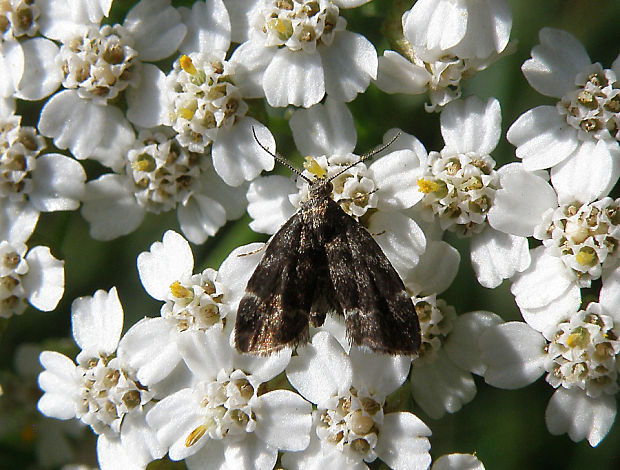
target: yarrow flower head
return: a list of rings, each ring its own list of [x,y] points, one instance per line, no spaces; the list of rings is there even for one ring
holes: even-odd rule
[[[573,270],[578,279],[578,284],[581,288],[590,286],[591,281],[600,278],[603,268],[610,265],[614,266],[616,262],[618,246],[620,242],[620,224],[619,201],[607,197],[587,204],[565,204],[555,209],[548,210],[539,226],[535,229],[534,236],[544,242],[547,254],[561,258],[565,265]]]
[[[480,341],[483,362],[487,365],[485,380],[492,385],[503,388],[519,388],[533,382],[546,372],[546,381],[556,390],[547,408],[546,415],[547,428],[555,435],[567,432],[572,440],[577,441],[587,438],[591,446],[596,446],[610,430],[616,414],[615,396],[619,389],[618,378],[618,356],[620,352],[618,307],[617,301],[620,290],[620,271],[615,270],[604,276],[598,303],[590,302],[585,309],[579,309],[579,298],[576,302],[569,298],[563,302],[565,309],[556,313],[559,308],[554,306],[541,308],[536,312],[523,312],[527,323],[511,322],[491,326],[482,335]]]
[[[583,165],[587,164],[589,172],[601,174],[600,183],[601,188],[609,188],[614,185],[620,172],[616,155],[619,150],[620,108],[620,58],[616,59],[610,69],[604,69],[601,64],[592,62],[582,44],[572,35],[562,30],[543,28],[539,34],[541,44],[534,47],[531,52],[532,58],[523,63],[522,70],[530,85],[541,94],[560,99],[555,106],[540,106],[526,112],[515,121],[507,132],[507,139],[517,147],[516,152],[527,170],[552,168],[552,181],[560,177],[567,178],[566,174],[574,174],[573,181],[577,182]],[[595,153],[594,147],[601,150]],[[597,143],[603,143],[602,149]]]
[[[244,292],[247,281],[259,259],[261,244],[253,244],[235,249],[222,264],[218,271],[208,268],[199,273],[193,274],[194,263],[193,256],[188,242],[176,232],[167,231],[161,242],[154,243],[148,252],[140,253],[137,261],[140,277],[146,291],[154,298],[164,302],[160,310],[161,318],[146,317],[131,327],[124,337],[124,344],[129,345],[130,354],[126,357],[121,354],[122,358],[137,371],[137,375],[141,382],[148,385],[158,383],[167,378],[183,359],[178,346],[184,335],[194,332],[204,333],[212,329],[229,334],[232,329],[238,303]]]
[[[486,104],[475,97],[471,97],[466,100],[453,103],[441,114],[441,128],[446,146],[439,152],[430,152],[426,161],[425,169],[418,181],[419,190],[425,195],[418,205],[427,218],[436,217],[443,229],[449,229],[463,236],[470,236],[475,233],[479,233],[487,226],[486,221],[487,213],[493,204],[496,191],[499,187],[499,178],[495,169],[495,160],[489,155],[499,140],[501,119],[499,103],[496,99],[489,99]],[[468,126],[469,132],[463,132],[463,125]],[[484,123],[481,127],[480,118]]]
[[[271,106],[285,106],[289,104],[308,107],[320,102],[325,94],[339,101],[350,101],[366,89],[371,79],[376,77],[377,63],[376,51],[371,43],[361,35],[346,30],[346,20],[340,16],[340,8],[359,6],[368,0],[346,1],[310,0],[306,1],[290,0],[261,0],[253,4],[236,4],[231,13],[233,24],[244,24],[247,29],[235,31],[234,40],[242,43],[230,59],[237,64],[239,75],[245,77],[241,86],[247,90],[248,96],[256,97],[265,96]],[[346,78],[341,72],[347,70]]]
[[[217,128],[224,127],[229,128],[245,115],[248,109],[239,89],[230,81],[234,75],[231,70],[232,64],[224,59],[224,53],[212,53],[211,57],[205,54],[193,53],[189,55],[182,55],[174,64],[173,69],[166,78],[166,84],[172,96],[169,100],[168,123],[178,134],[177,138],[182,145],[195,152],[202,152],[217,136]]]
[[[193,385],[168,396],[159,402],[149,413],[147,419],[149,424],[157,433],[158,439],[167,447],[170,460],[185,460],[190,469],[219,469],[230,468],[267,470],[274,467],[279,449],[300,451],[308,445],[311,420],[311,405],[298,395],[288,390],[275,390],[259,394],[259,387],[282,371],[288,363],[291,351],[287,350],[266,358],[242,356],[232,349],[228,335],[217,329],[210,329],[205,332],[193,331],[183,336],[179,343],[179,348],[185,362],[193,375]],[[279,417],[283,413],[287,416],[285,421]]]
[[[246,203],[244,196],[247,186],[229,187],[214,172],[209,152],[193,152],[182,146],[168,127],[151,130],[142,130],[125,156],[125,167],[118,173],[105,174],[88,183],[82,214],[91,223],[91,234],[94,238],[108,240],[129,233],[138,228],[147,213],[159,213],[176,209],[180,228],[188,239],[195,243],[203,243],[209,236],[213,236],[228,220],[235,219],[242,215]],[[119,218],[126,222],[119,224]]]
[[[316,404],[317,408],[313,413],[313,429],[309,447],[302,453],[285,453],[282,460],[287,468],[300,470],[313,468],[321,462],[333,468],[367,468],[364,462],[372,462],[379,458],[392,469],[427,469],[430,461],[428,437],[431,431],[414,414],[406,412],[387,412],[386,397],[400,386],[408,376],[410,358],[366,353],[356,346],[352,346],[348,356],[334,337],[324,331],[315,334],[311,343],[300,349],[287,368],[287,376],[292,385],[307,399]]]
[[[237,73],[238,65],[226,59],[226,53],[230,45],[230,23],[227,11],[222,0],[208,2],[195,2],[192,9],[180,8],[179,11],[187,28],[186,37],[179,47],[180,55],[174,62],[172,70],[166,75],[155,67],[143,82],[144,91],[131,103],[129,114],[138,125],[149,128],[155,128],[162,125],[172,127],[177,142],[191,153],[206,153],[213,163],[213,169],[227,185],[236,186],[253,179],[263,170],[273,169],[273,158],[256,146],[254,134],[265,147],[275,149],[275,142],[269,130],[261,123],[246,114],[249,108],[245,100],[249,96],[241,85],[244,78]],[[221,201],[226,202],[227,195]]]
[[[144,95],[151,95],[146,85],[158,68],[148,62],[160,60],[172,54],[181,43],[186,33],[186,27],[181,22],[181,16],[168,0],[142,0],[129,11],[123,24],[100,25],[101,15],[94,15],[95,8],[81,14],[66,12],[67,6],[56,8],[42,28],[42,33],[47,37],[61,42],[60,50],[45,51],[44,57],[46,64],[52,57],[56,71],[60,72],[56,86],[62,85],[64,89],[52,96],[42,109],[38,127],[42,134],[52,138],[59,148],[68,148],[76,158],[95,158],[108,167],[118,169],[122,164],[122,155],[133,138],[133,132],[119,109],[112,105],[121,92],[125,93],[128,104],[127,118],[139,125],[139,113],[144,112]],[[56,90],[50,85],[54,81],[51,77],[46,85],[50,94]],[[34,88],[34,84],[22,81],[21,87]],[[114,139],[107,140],[110,135],[115,135]],[[36,99],[34,95],[26,98]]]
[[[433,0],[421,0],[402,15],[402,31],[392,34],[398,52],[387,50],[379,59],[377,86],[389,93],[419,94],[429,91],[430,105],[425,105],[426,111],[441,111],[444,106],[461,96],[461,81],[486,68],[509,51],[508,44],[512,20],[506,0],[461,0],[439,3]]]
[[[134,459],[136,465],[145,467],[150,461],[163,455],[152,434],[146,426],[144,419],[147,406],[154,396],[154,392],[138,381],[133,370],[127,367],[116,354],[121,333],[123,320],[123,311],[115,287],[108,292],[97,291],[94,296],[76,299],[72,306],[72,321],[75,340],[82,349],[77,358],[77,365],[64,355],[51,351],[41,353],[40,360],[45,369],[39,376],[39,384],[45,393],[38,402],[39,410],[47,416],[62,419],[76,418],[89,425],[99,437],[98,446],[100,465],[104,468],[114,468],[113,461],[117,464],[125,459]]]

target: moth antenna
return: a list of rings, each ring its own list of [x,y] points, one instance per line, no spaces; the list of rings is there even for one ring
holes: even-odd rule
[[[398,131],[398,132],[390,141],[383,145],[360,157],[359,160],[351,164],[340,171],[331,177],[330,177],[328,181],[331,181],[345,172],[349,169],[369,158],[381,152],[395,142],[397,138],[401,135],[402,131]]]
[[[254,126],[251,126],[252,132],[255,140],[260,147],[269,154],[277,161],[289,169],[294,173],[308,182],[308,183],[312,184],[313,182],[299,171],[298,169],[294,167],[289,163],[280,155],[271,151],[265,146],[261,143],[256,134]]]

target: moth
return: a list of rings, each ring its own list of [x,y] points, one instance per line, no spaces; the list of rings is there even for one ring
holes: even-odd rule
[[[347,214],[331,197],[333,180],[353,166],[383,150],[398,137],[330,177],[310,179],[264,146],[253,134],[260,147],[309,183],[309,198],[291,218],[280,228],[267,245],[263,256],[249,280],[244,295],[239,304],[235,327],[235,346],[241,352],[266,356],[285,347],[306,343],[309,337],[309,326],[321,327],[328,313],[343,315],[348,339],[351,343],[380,353],[412,355],[418,351],[421,342],[419,322],[411,299],[400,277],[370,233],[354,218]]]

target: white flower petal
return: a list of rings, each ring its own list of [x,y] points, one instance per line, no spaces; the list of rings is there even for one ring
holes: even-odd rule
[[[151,64],[146,63],[141,65],[141,80],[139,86],[127,88],[126,94],[128,106],[127,113],[127,118],[135,125],[148,128],[157,126],[166,122],[168,110],[163,93],[166,77],[164,73],[157,67]]]
[[[226,468],[238,470],[269,470],[273,469],[277,460],[277,449],[266,444],[262,441],[254,434],[246,434],[245,438],[240,442],[231,442],[226,446],[225,450]]]
[[[247,211],[252,220],[249,225],[253,231],[263,233],[273,234],[296,212],[289,199],[289,195],[298,192],[295,183],[288,177],[277,175],[268,175],[270,176],[260,177],[250,183],[246,197],[248,201]]]
[[[274,158],[257,145],[253,131],[262,145],[275,153],[275,141],[270,131],[262,124],[252,118],[244,117],[229,129],[221,128],[218,132],[217,138],[213,145],[212,154],[214,169],[226,184],[233,186],[239,186],[245,180],[249,181],[257,177],[262,170],[272,170],[274,165]]]
[[[423,232],[415,221],[401,213],[397,212],[387,212],[379,211],[372,215],[368,224],[368,229],[374,236],[375,241],[377,242],[393,266],[402,278],[407,278],[410,271],[418,264],[420,256],[424,253],[426,246],[426,240]]]
[[[230,43],[231,27],[228,12],[222,0],[210,0],[203,2],[195,2],[192,6],[191,11],[189,8],[181,7],[179,9],[183,22],[187,27],[187,33],[179,49],[182,53],[199,52],[210,52],[214,50],[220,50],[224,51],[228,50]]]
[[[151,297],[163,301],[168,299],[170,292],[170,286],[174,282],[191,276],[194,265],[193,255],[188,242],[179,234],[169,229],[164,235],[161,242],[154,242],[150,247],[149,251],[140,253],[137,258],[137,266],[140,278],[144,288]]]
[[[509,322],[488,327],[481,335],[479,345],[482,351],[482,361],[487,367],[484,376],[486,382],[496,387],[508,389],[514,389],[523,387],[537,380],[545,371],[544,364],[546,357],[545,347],[547,343],[541,334],[524,323],[520,322]]]
[[[439,349],[433,361],[414,362],[411,375],[411,384],[413,397],[417,404],[433,419],[440,419],[446,412],[453,413],[461,409],[463,405],[469,402],[475,397],[476,387],[470,372],[463,370],[455,365],[448,357],[444,351]]]
[[[446,147],[457,153],[466,153],[473,152],[479,155],[488,155],[495,149],[501,134],[501,113],[499,101],[494,98],[489,98],[486,103],[474,95],[466,99],[454,101],[447,105],[441,115],[441,131]]]
[[[0,44],[0,97],[13,97],[23,76],[25,65],[24,53],[20,43],[17,41],[2,41]]]
[[[524,271],[530,265],[530,256],[527,238],[500,232],[489,227],[481,233],[472,236],[470,252],[472,265],[479,283],[483,286],[489,288],[494,288],[500,285],[503,280],[511,278],[515,273]]]
[[[542,28],[539,34],[541,44],[534,47],[531,52],[532,58],[524,62],[521,69],[531,86],[543,95],[559,98],[570,90],[575,88],[575,78],[578,73],[583,71],[591,64],[590,59],[584,47],[572,34],[558,29],[548,28]]]
[[[124,177],[114,174],[104,174],[96,180],[87,183],[81,212],[83,217],[90,223],[90,234],[94,239],[107,241],[132,232],[141,224],[146,211],[137,203],[134,195],[127,186],[128,182]]]
[[[431,468],[431,470],[485,470],[484,466],[480,460],[475,455],[469,454],[447,454],[436,459]]]
[[[551,181],[558,194],[560,203],[571,203],[577,201],[587,203],[607,194],[617,181],[620,168],[617,162],[620,155],[612,156],[608,144],[604,141],[585,141],[580,144],[570,159],[565,160],[553,168],[551,172]]]
[[[178,206],[178,217],[181,230],[188,240],[196,244],[204,243],[208,237],[215,235],[219,229],[225,225],[226,221],[226,211],[219,202],[202,194],[195,193],[182,204]]]
[[[575,274],[565,266],[564,262],[558,257],[547,255],[543,246],[531,251],[532,261],[529,268],[515,277],[511,289],[517,304],[520,308],[531,309],[544,307],[562,296],[568,295],[569,290],[575,288]]]
[[[517,157],[522,159],[525,169],[530,171],[552,167],[571,155],[578,145],[577,131],[566,123],[554,106],[540,106],[529,110],[517,119],[508,130],[506,138],[517,147],[516,152]]]
[[[82,350],[80,354],[89,357],[98,357],[102,355],[108,356],[115,352],[121,335],[123,324],[123,309],[115,286],[107,292],[100,290],[96,291],[93,296],[86,296],[75,299],[72,304],[72,331],[75,341]]]
[[[158,383],[167,377],[174,369],[181,359],[176,342],[176,331],[169,321],[163,318],[143,318],[131,327],[123,336],[118,347],[118,355],[124,365],[136,371],[136,376],[141,383],[148,386]]]
[[[499,172],[501,188],[496,192],[493,204],[488,214],[488,220],[490,225],[497,230],[522,237],[532,236],[537,225],[541,223],[542,216],[548,209],[558,207],[557,196],[553,187],[538,174],[527,171],[523,165],[518,163],[511,163],[500,168]]]
[[[325,83],[325,92],[334,99],[345,102],[352,101],[360,93],[364,92],[372,79],[376,78],[378,63],[377,53],[373,45],[362,35],[345,30],[337,32],[331,45],[319,44],[318,49],[322,59]]]
[[[241,354],[233,349],[233,360],[235,368],[243,370],[253,376],[259,383],[267,382],[279,374],[284,371],[290,360],[292,352],[292,348],[285,348],[266,357],[247,354]]]
[[[418,263],[408,274],[403,280],[406,286],[418,295],[440,294],[450,286],[457,275],[460,261],[460,255],[458,250],[446,242],[442,241],[432,241],[427,241],[426,249],[420,258]]]
[[[39,401],[37,407],[44,415],[61,419],[70,419],[76,416],[75,405],[77,398],[77,391],[79,390],[80,378],[75,364],[68,358],[62,354],[52,351],[43,351],[40,355],[40,361],[45,370],[39,374],[38,381],[39,387],[45,392]]]
[[[568,321],[569,315],[578,311],[581,303],[581,291],[576,285],[566,291],[564,294],[542,307],[538,308],[520,308],[522,317],[531,327],[540,332],[549,340],[552,340],[557,331],[557,325],[563,321]]]
[[[406,37],[416,49],[427,50],[429,54],[438,54],[442,51],[456,45],[465,35],[467,28],[468,14],[466,2],[456,2],[448,0],[420,0],[413,6],[408,15],[403,17],[403,30]]]
[[[56,259],[51,253],[49,248],[44,246],[37,246],[30,250],[26,256],[26,260],[29,267],[29,271],[21,280],[24,288],[28,293],[28,300],[34,307],[42,311],[49,311],[54,310],[64,293],[65,284],[64,265],[64,261]]]
[[[375,395],[381,397],[385,397],[398,389],[404,383],[408,376],[411,363],[411,358],[408,356],[393,356],[371,352],[364,348],[352,346],[350,350],[349,355],[353,371],[352,385],[359,388],[364,387],[368,390],[371,395]]]
[[[131,455],[134,462],[141,462],[144,468],[148,463],[155,459],[159,459],[165,455],[167,449],[158,442],[155,432],[147,424],[145,418],[146,412],[140,413],[128,413],[123,420],[122,429],[120,436],[121,443],[124,451]],[[145,410],[151,408],[151,403],[146,405]]]
[[[185,445],[187,437],[199,426],[204,424],[204,417],[200,413],[200,400],[199,395],[194,389],[186,388],[166,397],[158,402],[148,413],[146,417],[146,422],[156,433],[158,441],[165,447],[169,449],[170,460],[181,460],[197,452],[210,441],[208,436],[199,439],[196,443],[189,447]]]
[[[467,22],[467,30],[463,39],[452,49],[452,53],[462,58],[486,58],[494,54],[502,52],[508,44],[512,23],[512,16],[508,2],[504,0],[483,0],[472,2],[466,1],[468,9]]]
[[[123,172],[126,162],[126,153],[135,141],[135,134],[131,126],[124,116],[120,109],[110,106],[106,108],[107,117],[101,134],[105,136],[92,152],[90,158],[95,160],[117,172]]]
[[[227,294],[226,301],[233,304],[239,301],[244,294],[247,283],[264,253],[264,243],[252,243],[234,249],[221,264],[217,276],[217,280],[223,283],[228,290]]]
[[[414,64],[396,52],[389,50],[385,50],[383,56],[378,57],[378,66],[377,77],[375,84],[382,90],[388,93],[402,93],[415,95],[424,93],[427,89],[431,76],[427,70]]]
[[[111,115],[107,106],[101,106],[82,99],[75,90],[64,90],[52,96],[43,107],[38,125],[39,131],[44,135],[53,139],[56,146],[62,149],[68,148],[77,159],[84,159],[90,157],[103,138],[103,130],[106,126],[106,119],[116,119],[117,115]]]
[[[369,166],[369,171],[378,189],[377,194],[379,199],[377,209],[382,210],[396,210],[410,208],[422,199],[424,195],[415,183],[421,174],[420,161],[417,154],[411,150],[395,150],[378,159]]]
[[[244,97],[251,98],[257,98],[265,96],[265,92],[263,88],[263,79],[265,70],[272,60],[277,51],[277,48],[269,48],[258,42],[247,41],[236,48],[230,60],[231,64],[234,64],[235,76],[234,74],[235,85],[239,87]],[[233,27],[233,36],[236,30]],[[231,18],[235,18],[233,14]]]
[[[39,412],[48,417],[64,420],[76,418],[75,405],[73,401],[67,399],[68,397],[64,394],[47,392],[39,400],[37,406]]]
[[[21,42],[24,58],[24,68],[22,78],[18,85],[18,89],[15,96],[30,101],[38,101],[52,94],[60,85],[63,77],[61,69],[56,65],[55,60],[59,52],[58,46],[52,41],[42,38],[34,38]]]
[[[260,404],[256,410],[257,420],[256,435],[270,446],[283,450],[299,451],[305,449],[310,441],[310,431],[312,424],[312,405],[297,394],[287,390],[275,390],[259,396]]]
[[[139,52],[140,60],[145,61],[157,61],[169,56],[178,48],[185,36],[187,28],[181,21],[181,17],[177,10],[170,5],[170,0],[143,0],[129,11],[123,24],[133,36],[135,43],[134,48]]]
[[[294,113],[289,122],[297,148],[304,155],[320,156],[325,155],[345,155],[353,152],[356,144],[357,136],[352,113],[345,104],[328,97],[324,104],[317,104],[308,109],[299,109]]]
[[[226,466],[225,451],[228,443],[217,440],[211,440],[205,443],[200,450],[194,454],[187,457],[184,462],[189,470],[229,470],[230,467]]]
[[[36,161],[37,166],[32,173],[33,190],[29,195],[30,200],[39,210],[48,212],[62,210],[73,210],[77,209],[84,194],[84,183],[86,179],[86,175],[81,165],[73,159],[63,155],[53,153],[39,156]]]
[[[348,391],[352,383],[353,373],[351,362],[336,339],[326,332],[318,332],[307,345],[302,348],[298,348],[298,355],[292,358],[286,372],[288,380],[303,397],[312,402],[319,405],[331,397]]]
[[[386,413],[375,449],[377,455],[393,470],[427,470],[431,462],[431,458],[429,453],[430,445],[428,438],[431,434],[431,430],[414,414],[407,412]]]
[[[618,305],[620,305],[620,268],[616,268],[603,274],[603,285],[599,294],[599,302],[606,311],[607,314],[613,317],[615,323],[620,324],[620,309],[618,309]]]
[[[194,374],[198,380],[214,380],[217,376],[218,372],[223,369],[231,370],[233,363],[232,351],[228,343],[228,337],[219,329],[211,328],[205,332],[198,330],[189,330],[178,336],[178,349],[181,356],[189,368]]]
[[[208,172],[201,178],[201,189],[200,193],[217,201],[225,210],[227,220],[235,220],[239,218],[245,213],[248,202],[246,196],[248,190],[249,184],[245,183],[235,187],[227,185],[215,172]]]
[[[545,420],[550,433],[556,435],[566,432],[575,443],[587,437],[590,446],[596,447],[605,437],[613,424],[616,414],[616,402],[614,396],[604,394],[596,398],[589,397],[581,390],[576,388],[570,390],[560,387],[551,398],[545,413]]]
[[[479,375],[483,375],[486,369],[486,365],[482,362],[479,341],[480,336],[488,327],[501,324],[504,321],[499,316],[491,312],[481,311],[477,311],[464,314],[457,317],[452,330],[443,346],[444,350],[451,361],[463,369]]]
[[[37,0],[37,5],[42,13],[37,19],[42,34],[52,39],[62,40],[63,39],[70,39],[73,34],[80,34],[88,27],[90,23],[97,24],[101,21],[102,17],[108,15],[113,0]]]
[[[325,84],[324,71],[320,55],[316,53],[307,53],[300,51],[292,51],[286,47],[278,50],[264,72],[262,83],[265,95],[270,106],[277,107],[286,106],[290,104],[298,106],[309,107],[321,101],[325,93]]]
[[[3,201],[0,205],[0,240],[6,240],[13,244],[25,243],[29,239],[37,224],[39,216],[39,211],[35,209],[32,205],[24,202],[19,202]]]

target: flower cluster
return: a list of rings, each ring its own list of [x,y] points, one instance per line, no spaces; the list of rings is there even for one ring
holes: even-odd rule
[[[475,454],[449,454],[433,459],[430,452],[433,422],[468,405],[477,395],[476,375],[495,388],[521,388],[542,377],[553,390],[544,419],[549,432],[599,445],[613,426],[620,383],[620,201],[614,191],[620,177],[620,55],[610,65],[594,62],[578,39],[564,30],[544,28],[521,69],[524,83],[551,101],[503,121],[512,110],[494,97],[477,97],[467,80],[517,50],[511,35],[513,16],[506,0],[394,1],[386,12],[369,0],[136,0],[127,5],[111,0],[0,0],[0,336],[9,321],[24,321],[29,305],[40,311],[54,311],[65,293],[65,262],[53,257],[57,249],[67,261],[67,292],[76,297],[69,309],[74,346],[62,341],[27,346],[17,354],[15,372],[0,374],[0,421],[12,424],[0,431],[1,446],[18,435],[37,446],[41,468],[91,469],[95,458],[81,462],[73,447],[90,448],[83,435],[94,436],[99,469],[145,470],[151,462],[200,469],[364,469],[385,466],[397,470],[484,470]],[[373,265],[358,243],[343,236],[316,247],[306,231],[287,238],[294,251],[267,256],[261,266],[286,258],[282,274],[270,264],[283,292],[313,288],[310,311],[285,311],[290,300],[274,295],[260,315],[268,324],[270,311],[309,318],[302,340],[265,356],[240,353],[235,328],[240,302],[252,296],[257,264],[275,245],[248,242],[225,226],[237,218],[257,233],[274,235],[315,196],[316,180],[328,180],[329,206],[385,256],[400,299],[415,311],[420,329],[420,347],[414,355],[379,354],[357,344],[350,318],[376,315],[389,287],[376,275],[354,285],[372,307],[344,308],[341,278]],[[66,235],[82,224],[54,213],[79,210],[94,240],[106,242],[157,226],[151,247],[137,256],[138,276],[152,304],[143,311],[122,311],[123,284],[83,297],[84,285],[70,285],[93,256],[78,244],[87,237]],[[416,122],[398,120],[385,109],[368,127],[357,120],[360,105],[370,108],[390,100],[385,94],[427,95],[428,100],[403,98],[403,106],[419,103],[421,115],[437,121],[435,140]],[[461,256],[469,258],[473,279],[487,290],[503,286],[522,316],[472,307],[481,298],[451,286],[460,270]],[[294,178],[270,173],[276,160],[294,169],[279,153],[271,130],[288,130],[304,164]],[[217,270],[196,262],[190,245],[207,243],[208,260],[230,251]],[[355,254],[355,267],[327,255],[337,243]],[[175,211],[177,231],[161,227],[166,213]],[[359,150],[373,127],[380,145]],[[377,339],[388,352],[394,336],[409,337],[396,331]],[[311,246],[316,259],[299,258],[295,246]],[[16,334],[28,328],[7,329],[10,345]],[[291,271],[306,282],[290,286]],[[42,395],[33,391],[36,374]],[[31,332],[38,342],[47,332]],[[512,144],[517,162],[506,153]],[[356,30],[366,25],[368,38]]]

